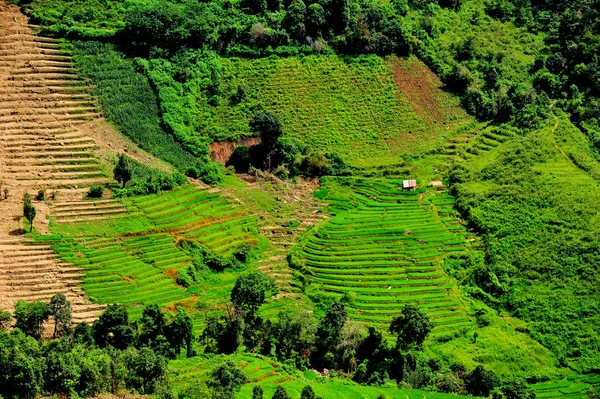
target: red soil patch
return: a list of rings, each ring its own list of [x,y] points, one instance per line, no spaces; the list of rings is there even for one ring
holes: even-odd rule
[[[179,267],[173,267],[175,268],[171,268],[164,271],[164,275],[167,277],[174,279],[177,279]]]
[[[243,145],[248,147],[252,147],[260,143],[260,137],[251,137],[249,138],[245,138],[235,141],[217,141],[210,144],[209,149],[210,153],[210,157],[214,160],[219,162],[225,164],[229,161],[233,152],[236,147]]]
[[[439,98],[440,91],[442,84],[438,77],[425,65],[419,62],[415,62],[411,59],[404,60],[398,58],[391,62],[391,67],[394,79],[400,90],[407,98],[411,107],[422,119],[428,126],[432,125],[434,120],[441,124],[446,121],[446,114],[440,108],[446,108],[442,102],[444,98]]]

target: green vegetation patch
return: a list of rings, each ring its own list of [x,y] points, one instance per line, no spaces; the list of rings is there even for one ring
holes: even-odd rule
[[[460,108],[457,100],[440,90],[440,84],[432,73],[415,58],[400,60],[394,57],[386,59],[373,56],[356,57],[316,56],[301,57],[272,57],[260,59],[220,58],[219,96],[204,91],[196,93],[201,133],[215,140],[235,139],[251,135],[248,123],[258,110],[266,109],[275,113],[282,123],[285,135],[299,138],[321,151],[342,155],[354,164],[374,166],[397,161],[397,157],[406,151],[421,152],[432,149],[469,120]],[[417,74],[428,78],[420,89],[412,81]],[[239,87],[243,87],[245,95],[241,101],[234,97]]]

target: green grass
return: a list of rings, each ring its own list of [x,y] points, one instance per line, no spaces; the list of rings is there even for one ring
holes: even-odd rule
[[[422,152],[436,147],[460,127],[470,122],[459,106],[457,100],[440,90],[440,82],[415,58],[400,60],[393,57],[386,59],[375,57],[344,58],[335,56],[309,56],[303,57],[252,59],[220,58],[223,71],[221,86],[226,91],[219,106],[209,105],[204,93],[200,95],[197,106],[202,117],[200,132],[216,140],[233,139],[250,134],[248,123],[257,108],[262,107],[275,113],[281,121],[286,135],[300,138],[316,149],[342,155],[354,165],[373,166],[397,162],[399,155],[407,151]],[[411,81],[414,73],[428,76],[423,81],[423,86],[415,91],[412,87],[400,89],[394,77]],[[247,89],[246,98],[238,105],[230,103],[228,91],[235,91],[240,84]]]
[[[242,353],[230,357],[249,378],[250,382],[244,385],[239,393],[235,397],[241,399],[250,399],[252,395],[252,390],[255,385],[262,385],[266,399],[273,395],[276,385],[283,385],[293,399],[297,399],[305,385],[311,385],[317,396],[322,396],[326,399],[376,399],[382,394],[389,398],[406,399],[440,399],[463,398],[463,396],[388,387],[362,386],[347,380],[337,378],[329,379],[320,379],[312,372],[301,373],[297,371],[290,373],[280,364],[261,357]],[[186,394],[191,397],[206,397],[210,395],[205,383],[209,377],[210,371],[225,360],[227,356],[218,356],[206,357],[202,356],[188,359],[180,359],[170,362],[169,367],[176,394]]]
[[[585,136],[564,117],[560,116],[555,131],[553,120],[543,129],[513,139],[481,156],[468,157],[464,162],[464,182],[457,186],[457,205],[485,237],[487,252],[495,254],[487,268],[500,277],[499,284],[511,287],[510,299],[514,315],[527,322],[531,336],[566,360],[570,366],[579,371],[589,370],[600,362],[596,346],[599,337],[593,326],[600,322],[600,314],[594,309],[598,309],[598,271],[594,257],[590,257],[590,251],[598,231],[596,204],[600,203],[598,180],[600,165],[586,143]]]

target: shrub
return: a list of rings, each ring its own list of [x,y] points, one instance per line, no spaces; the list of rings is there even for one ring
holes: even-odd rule
[[[100,198],[103,196],[104,192],[104,187],[101,185],[92,185],[89,189],[87,195],[90,198]]]
[[[217,186],[223,183],[224,179],[224,172],[222,166],[216,162],[209,160],[205,160],[207,161],[200,162],[194,167],[190,168],[186,173],[189,177],[201,180],[208,185]]]

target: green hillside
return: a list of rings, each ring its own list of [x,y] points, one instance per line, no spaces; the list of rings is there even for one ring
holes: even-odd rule
[[[600,41],[600,4],[599,0],[536,1],[490,0],[0,0],[0,397],[118,397],[247,399],[388,398],[597,399],[600,392]]]
[[[285,135],[301,139],[316,150],[339,154],[353,164],[359,166],[376,166],[397,162],[400,155],[407,152],[418,154],[434,148],[471,123],[456,99],[441,90],[441,83],[416,57],[405,61],[394,57],[383,59],[377,57],[345,58],[334,56],[309,56],[300,58],[295,57],[258,59],[220,58],[222,73],[220,85],[224,88],[219,105],[210,105],[210,97],[201,95],[198,99],[198,117],[200,121],[200,131],[215,140],[235,139],[252,135],[248,123],[258,108],[272,111],[281,121]],[[245,87],[245,97],[238,105],[231,98],[239,86]],[[414,83],[419,78],[419,87]]]

